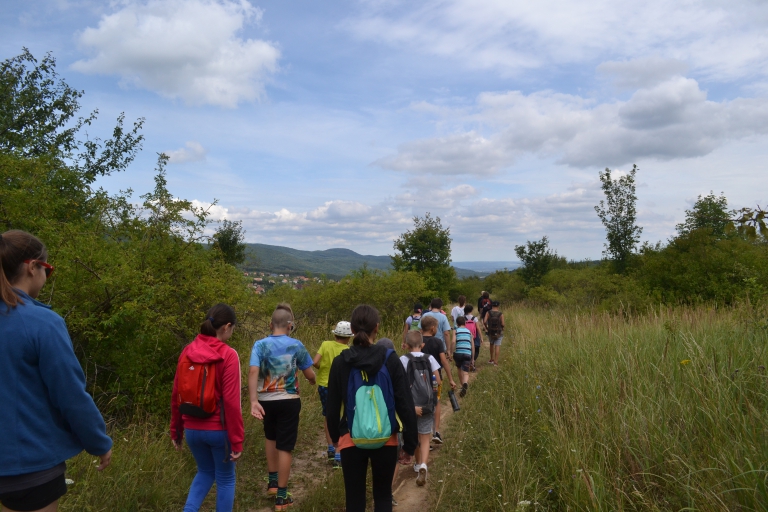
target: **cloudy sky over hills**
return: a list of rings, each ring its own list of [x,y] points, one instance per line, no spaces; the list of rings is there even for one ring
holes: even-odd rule
[[[141,194],[151,188],[156,153],[170,154],[169,177],[171,192],[205,205],[217,199],[214,216],[244,221],[248,241],[310,249],[345,247],[367,254],[390,254],[394,237],[412,226],[411,218],[430,210],[452,228],[454,260],[511,260],[514,246],[547,234],[558,252],[575,259],[600,257],[604,232],[593,208],[601,197],[597,173],[605,167],[625,171],[638,164],[639,219],[646,241],[666,239],[699,194],[723,191],[734,208],[768,203],[765,164],[768,158],[768,3],[756,0],[608,1],[427,0],[419,3],[394,0],[335,1],[134,0],[8,0],[0,13],[0,57],[14,57],[25,45],[38,57],[51,50],[67,83],[86,92],[83,111],[99,108],[99,119],[90,134],[106,136],[121,111],[130,119],[146,117],[144,152],[128,171],[100,182],[112,191],[129,188]]]

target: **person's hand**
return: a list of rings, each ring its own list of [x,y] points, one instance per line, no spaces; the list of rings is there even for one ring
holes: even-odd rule
[[[316,384],[316,379],[314,378],[310,379],[308,379],[309,384],[313,386]]]
[[[263,420],[264,416],[264,410],[260,403],[256,402],[252,404],[251,408],[251,412],[252,416],[259,420]]]
[[[100,462],[96,469],[100,471],[104,470],[106,467],[110,465],[111,461],[112,454],[112,450],[111,449],[106,453],[104,454],[99,456]]]
[[[231,452],[230,455],[230,460],[232,461],[236,461],[241,457],[242,453],[243,452]]]
[[[182,451],[183,449],[183,443],[181,439],[177,440],[173,439],[172,440],[173,445],[177,452],[178,451]]]
[[[411,455],[404,451],[402,451],[402,452],[399,459],[399,463],[402,465],[410,465],[412,461],[412,455]]]
[[[451,379],[450,385],[453,391],[454,390],[455,390],[457,386],[455,382],[452,380]]]
[[[415,409],[416,415],[420,417],[423,415],[423,408],[420,406],[416,406]]]

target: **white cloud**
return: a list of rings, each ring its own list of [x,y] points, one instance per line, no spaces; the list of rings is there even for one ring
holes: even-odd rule
[[[667,59],[657,56],[651,57],[620,61],[610,61],[601,63],[597,68],[598,72],[611,76],[614,84],[618,89],[633,90],[654,86],[672,77],[682,75],[687,71],[688,67],[686,63],[676,59]]]
[[[174,150],[166,151],[165,153],[169,158],[169,163],[172,164],[201,161],[205,160],[207,151],[205,149],[200,143],[193,141],[186,142],[185,147]]]
[[[654,86],[636,91],[629,100],[595,105],[587,98],[544,91],[526,95],[518,91],[502,93],[483,93],[478,96],[474,113],[462,117],[463,122],[470,125],[482,124],[488,128],[489,134],[482,135],[474,131],[407,142],[399,147],[397,153],[377,160],[374,164],[384,168],[415,173],[435,173],[487,175],[512,165],[517,157],[528,154],[557,159],[561,163],[576,167],[600,167],[622,165],[646,158],[665,160],[705,156],[727,142],[768,133],[768,100],[763,98],[740,98],[730,101],[715,102],[707,99],[707,95],[695,80],[676,76]]]
[[[121,76],[123,84],[148,89],[170,98],[180,98],[190,104],[209,104],[226,107],[235,107],[240,101],[255,101],[264,95],[264,80],[276,70],[280,52],[274,43],[255,39],[243,39],[237,35],[247,23],[260,21],[263,12],[245,0],[133,0],[122,3],[118,11],[102,17],[96,28],[89,27],[77,36],[79,44],[94,55],[89,59],[75,62],[72,67],[80,72]]]
[[[535,2],[500,0],[431,0],[418,3],[361,3],[361,12],[344,23],[343,27],[360,39],[377,41],[429,55],[436,55],[458,61],[470,68],[491,68],[510,73],[525,69],[540,68],[554,64],[646,57],[654,55],[682,60],[703,75],[729,80],[744,76],[765,75],[768,61],[768,4],[751,0],[689,0],[684,2],[615,0],[542,0]]]

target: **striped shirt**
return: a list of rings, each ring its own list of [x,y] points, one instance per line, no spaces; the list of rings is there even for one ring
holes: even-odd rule
[[[473,340],[471,332],[464,326],[457,328],[456,333],[456,341],[455,354],[463,355],[467,355],[471,356],[473,353]]]

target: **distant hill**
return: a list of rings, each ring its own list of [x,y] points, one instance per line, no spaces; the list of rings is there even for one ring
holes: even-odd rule
[[[521,262],[517,261],[454,261],[453,264],[455,267],[459,267],[481,273],[488,274],[500,270],[512,270],[522,266]]]
[[[276,273],[302,274],[309,272],[315,275],[324,274],[332,278],[340,278],[361,267],[365,264],[370,268],[374,269],[387,270],[391,269],[391,260],[389,256],[362,255],[349,249],[339,248],[314,251],[306,251],[280,246],[253,243],[247,244],[249,253],[255,256],[256,264],[245,262],[244,267],[248,270]],[[485,273],[460,268],[456,268],[457,274],[461,277],[476,275],[484,275]]]

